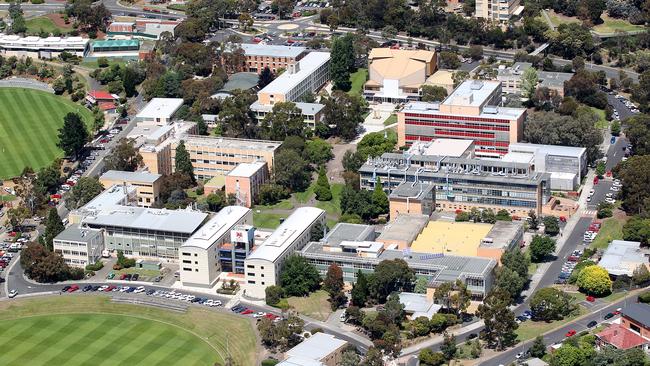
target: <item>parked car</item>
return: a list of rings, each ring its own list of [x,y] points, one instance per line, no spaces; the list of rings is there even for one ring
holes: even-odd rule
[[[597,321],[594,320],[590,322],[587,324],[588,329],[589,328],[591,328],[596,326],[597,325]]]
[[[114,278],[115,277],[115,273],[111,272],[107,275],[107,277],[105,278],[109,279],[109,280]]]
[[[612,313],[607,313],[604,317],[605,321],[606,320],[610,319],[614,317],[614,314]]]
[[[120,275],[119,279],[121,280],[125,280],[127,275],[127,274],[124,273]]]
[[[245,315],[252,314],[255,312],[253,310],[246,308],[248,309],[246,309],[239,314]]]
[[[83,292],[87,292],[92,290],[93,286],[91,285],[86,285],[82,290]]]
[[[19,292],[15,289],[11,289],[8,294],[9,299],[10,298],[14,298],[18,293]]]
[[[72,284],[68,290],[69,293],[75,292],[75,291],[79,290],[79,286],[75,284],[73,286]]]
[[[61,289],[61,292],[68,292],[68,290],[69,290],[71,286],[67,285],[65,286]]]
[[[137,281],[139,278],[139,274],[136,273],[132,275],[131,280],[132,281]]]
[[[590,302],[594,302],[595,300],[596,299],[592,296],[587,296],[586,299],[586,301]]]
[[[573,329],[570,329],[565,335],[566,337],[570,337],[574,336],[577,332]]]

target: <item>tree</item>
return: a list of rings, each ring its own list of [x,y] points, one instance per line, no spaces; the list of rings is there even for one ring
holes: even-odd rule
[[[181,140],[176,148],[175,163],[175,171],[176,171],[189,176],[193,182],[195,181],[194,170],[191,162],[190,155],[186,148],[183,140]]]
[[[281,286],[272,285],[265,288],[265,301],[267,305],[274,306],[278,304],[285,295],[284,290]]]
[[[449,332],[444,332],[443,337],[443,342],[441,345],[440,349],[444,356],[446,360],[450,360],[454,359],[457,351],[455,335],[451,334],[447,333]]]
[[[532,240],[530,246],[531,261],[538,263],[544,260],[548,256],[552,254],[555,250],[556,246],[556,241],[547,236],[535,235]]]
[[[516,272],[510,268],[504,266],[497,270],[497,274],[495,283],[495,287],[497,287],[507,292],[510,296],[512,302],[517,299],[520,295],[527,281],[527,277],[522,277]]]
[[[325,106],[323,112],[324,118],[327,123],[335,125],[334,133],[344,139],[349,141],[356,137],[360,126],[364,121],[366,109],[366,104],[362,97],[355,95],[351,95],[342,91],[337,90],[332,93],[331,97],[325,98],[323,102]]]
[[[545,346],[543,335],[542,337],[541,335],[536,337],[532,345],[529,350],[530,356],[533,357],[539,358],[541,359],[546,353],[546,344]]]
[[[615,172],[623,185],[620,194],[623,209],[629,214],[647,216],[650,211],[650,190],[646,189],[650,186],[650,155],[644,155],[642,156],[634,156],[630,158],[616,167]]]
[[[332,151],[332,146],[326,141],[319,138],[314,138],[316,139],[306,141],[304,152],[308,159],[310,163],[320,166],[326,163],[334,157]]]
[[[384,364],[383,358],[382,354],[380,350],[372,346],[371,346],[366,353],[364,361],[361,364],[361,366],[383,366]]]
[[[352,304],[359,307],[364,307],[370,292],[368,280],[361,270],[358,270],[356,277],[357,279],[351,291],[351,296]]]
[[[463,70],[458,70],[460,71],[455,71],[452,75],[453,84],[454,88],[457,88],[463,81],[468,80],[470,76],[468,72]]]
[[[523,97],[530,99],[533,95],[537,87],[539,81],[537,71],[534,67],[529,67],[523,72],[521,81],[521,85],[522,93]]]
[[[88,132],[80,114],[69,112],[64,118],[64,125],[58,130],[59,134],[58,133],[59,142],[56,144],[64,151],[67,156],[74,156],[76,157],[83,148],[89,137]]]
[[[471,45],[469,49],[469,55],[471,59],[475,61],[479,61],[483,59],[483,47],[479,45]]]
[[[388,213],[389,209],[389,202],[388,197],[384,191],[379,177],[377,177],[372,195],[372,204],[374,205],[375,215],[379,215]]]
[[[330,185],[328,180],[326,174],[324,167],[319,168],[318,178],[314,190],[314,192],[318,201],[328,201],[332,200],[332,194],[330,189]]]
[[[627,127],[625,132],[626,136],[629,141],[633,151],[638,155],[650,155],[650,116],[646,114],[639,114],[628,118],[626,121]]]
[[[534,210],[530,210],[528,214],[528,221],[530,229],[534,230],[538,230],[539,220]]]
[[[611,292],[612,281],[610,279],[607,270],[600,266],[594,265],[595,266],[590,266],[583,269],[578,276],[576,284],[579,286],[580,290],[588,294],[598,296],[604,296]]]
[[[85,205],[102,192],[105,189],[96,177],[81,177],[66,197],[65,203],[66,207],[70,210],[76,209]]]
[[[370,282],[370,295],[380,303],[384,302],[389,294],[398,291],[411,291],[415,280],[414,272],[403,259],[395,259],[393,260],[382,260],[376,267],[373,276],[373,281]]]
[[[297,152],[293,150],[282,150],[276,154],[274,168],[274,179],[276,184],[296,192],[306,189],[310,182],[309,166]]]
[[[426,85],[426,84],[421,87],[421,100],[424,102],[431,102],[440,101],[444,100],[447,96],[447,90],[443,87],[431,85]]]
[[[545,225],[544,233],[550,236],[556,236],[559,232],[560,231],[558,218],[554,216],[545,216],[543,219],[544,227]]]
[[[361,158],[364,162],[369,157],[378,157],[387,152],[391,152],[394,150],[397,143],[397,136],[395,133],[383,132],[374,132],[365,135],[357,145],[357,152],[360,154]]]
[[[208,205],[208,209],[213,212],[217,212],[221,210],[225,205],[225,196],[224,192],[220,191],[214,193],[210,193],[206,198],[206,202]]]
[[[284,187],[277,184],[270,183],[268,184],[264,184],[260,187],[259,200],[261,204],[266,205],[271,205],[276,203],[284,199],[289,197],[289,191]]]
[[[586,352],[579,348],[568,344],[564,344],[552,354],[550,362],[550,366],[579,366],[587,364],[587,359]]]
[[[359,366],[360,362],[360,358],[357,354],[354,349],[347,349],[341,356],[341,360],[339,361],[339,365],[342,366]]]
[[[635,285],[640,286],[645,286],[649,281],[650,283],[650,272],[647,267],[643,264],[640,264],[633,272],[633,274],[632,279]]]
[[[16,206],[18,207],[13,207],[7,210],[7,217],[10,224],[14,230],[21,227],[24,221],[25,220],[30,217],[31,213],[30,210],[23,206]]]
[[[271,112],[266,115],[263,122],[263,129],[265,129],[267,134],[270,139],[278,141],[282,141],[288,136],[302,136],[304,133],[304,121],[301,110],[292,102],[279,102],[274,105]]]
[[[610,127],[611,133],[611,134],[615,136],[619,136],[621,131],[621,126],[620,122],[615,120],[615,121],[612,122]]]
[[[447,51],[442,51],[444,52],[440,52],[439,58],[440,62],[440,68],[447,69],[458,69],[461,65],[461,63],[456,53]]]
[[[354,152],[351,150],[346,150],[344,154],[342,159],[342,163],[343,167],[346,172],[357,172],[364,163],[365,159],[360,152]]]
[[[624,224],[623,229],[623,239],[630,241],[639,241],[642,246],[650,246],[650,218],[646,218],[638,216],[634,216]]]
[[[135,147],[135,141],[132,139],[121,138],[118,142],[111,154],[107,155],[104,161],[107,170],[131,171],[135,171],[143,164],[143,158]]]
[[[259,90],[260,89],[262,89],[273,81],[275,77],[267,65],[262,71],[259,76],[258,83]]]
[[[425,277],[417,277],[417,279],[414,288],[414,292],[422,294],[426,293],[428,286],[428,279]]]
[[[575,307],[572,303],[572,298],[562,291],[552,287],[548,287],[537,290],[532,296],[530,302],[531,311],[535,320],[545,321],[560,320],[574,311]]]
[[[528,257],[517,248],[512,248],[504,253],[501,258],[501,262],[504,267],[512,269],[515,272],[522,278],[527,278],[528,274],[528,268],[530,261]]]
[[[498,221],[512,221],[512,218],[510,214],[507,210],[503,209],[500,209],[496,214],[495,219]]]
[[[420,360],[420,365],[425,366],[440,366],[445,364],[446,360],[444,355],[440,352],[434,352],[428,348],[423,348],[418,355],[418,359]]]
[[[331,78],[334,85],[334,89],[337,90],[348,91],[351,86],[350,78],[351,62],[355,61],[352,41],[352,37],[349,35],[345,35],[347,36],[334,38],[332,43],[330,67]]]
[[[326,276],[323,283],[323,288],[328,292],[329,296],[330,305],[333,311],[346,304],[347,298],[343,291],[344,282],[343,281],[343,273],[341,268],[335,264],[333,264],[328,267],[328,270]]]
[[[587,150],[587,157],[588,163],[596,161],[601,155],[599,148],[603,138],[601,131],[595,129],[595,123],[599,120],[590,108],[580,107],[574,110],[572,116],[565,116],[552,112],[534,112],[529,114],[524,125],[524,139],[530,143],[543,144],[560,145],[578,147],[585,147]]]
[[[53,251],[53,239],[60,233],[66,229],[58,213],[56,208],[49,208],[48,214],[45,225],[45,230],[43,234],[43,239],[45,246],[49,251]]]
[[[515,322],[514,313],[509,309],[510,301],[510,297],[508,293],[497,288],[493,290],[487,295],[482,304],[478,306],[477,315],[484,321],[485,325],[484,330],[480,336],[487,342],[488,346],[501,350],[510,345],[516,340],[517,336],[514,332],[519,325]]]
[[[304,296],[317,289],[320,283],[321,279],[317,269],[307,261],[307,259],[298,255],[292,255],[288,257],[283,265],[283,269],[280,276],[281,284],[288,296]]]

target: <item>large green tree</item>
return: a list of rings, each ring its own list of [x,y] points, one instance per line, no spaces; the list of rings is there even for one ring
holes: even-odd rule
[[[548,256],[552,254],[555,250],[556,246],[556,242],[551,237],[545,236],[535,235],[532,240],[530,246],[530,250],[531,260],[538,263],[544,260]]]
[[[370,282],[370,294],[379,302],[384,302],[390,293],[397,291],[411,291],[415,282],[415,273],[404,260],[399,259],[381,261],[376,267],[373,276],[373,281]]]
[[[304,136],[305,125],[301,110],[292,102],[279,102],[274,105],[271,112],[266,115],[263,122],[263,127],[266,131],[266,133],[271,140],[282,141],[288,136]]]
[[[514,317],[514,313],[509,309],[510,301],[510,295],[506,292],[498,288],[493,290],[487,295],[482,304],[478,306],[477,315],[484,321],[485,327],[481,335],[482,339],[486,342],[488,346],[501,350],[513,344],[517,337],[514,332],[518,327]]]
[[[179,172],[186,175],[190,177],[192,181],[195,181],[194,170],[191,160],[190,155],[186,148],[183,140],[181,140],[176,148],[175,155],[175,171]]]
[[[84,205],[101,193],[104,188],[96,177],[81,177],[66,197],[65,203],[66,207],[70,210],[76,209]]]
[[[282,286],[288,296],[304,296],[317,289],[321,280],[318,270],[303,257],[298,255],[291,255],[284,262],[280,277],[281,283]]]
[[[315,188],[314,187],[314,192],[318,201],[328,201],[332,200],[332,194],[324,166],[319,169],[319,170]]]
[[[110,154],[105,157],[105,166],[107,170],[132,171],[136,171],[143,163],[143,159],[135,146],[135,141],[132,139],[121,138]]]
[[[342,37],[337,37],[332,41],[330,69],[331,78],[334,84],[334,89],[339,90],[347,91],[351,88],[350,73],[352,66],[351,62],[354,62],[354,51],[352,41],[352,36],[348,35]]]
[[[638,216],[634,216],[624,224],[623,229],[623,240],[636,241],[640,241],[642,246],[646,246],[650,245],[650,218],[646,218]]]
[[[576,308],[572,303],[572,297],[557,288],[548,287],[537,290],[532,296],[530,302],[531,311],[535,320],[549,321],[554,320],[560,320],[571,313]]]
[[[447,96],[447,90],[443,87],[431,85],[423,85],[421,88],[421,100],[425,102],[435,102],[444,100]]]
[[[82,118],[79,114],[71,112],[65,115],[63,126],[58,130],[59,134],[58,135],[59,141],[57,145],[62,149],[67,156],[72,156],[76,157],[83,148],[89,137],[88,132]]]
[[[576,284],[579,286],[580,290],[585,292],[590,295],[603,296],[608,294],[611,292],[612,282],[606,269],[605,268],[595,265],[594,266],[590,266],[583,269],[578,276]]]
[[[530,67],[523,72],[521,84],[522,93],[523,97],[527,98],[531,98],[534,94],[537,87],[538,81],[539,81],[537,71],[534,67]]]
[[[276,154],[273,172],[275,183],[293,191],[301,191],[307,188],[310,183],[310,169],[308,164],[295,150],[282,150]]]
[[[329,98],[325,98],[323,114],[325,120],[327,124],[335,125],[334,133],[347,141],[354,139],[358,133],[359,127],[363,122],[365,117],[366,105],[365,101],[359,95],[353,95],[340,91],[334,91]]]
[[[642,156],[634,156],[622,163],[616,169],[616,175],[621,181],[623,185],[620,195],[623,201],[622,206],[627,213],[633,215],[641,215],[646,216],[650,211],[650,190],[646,189],[650,186],[650,155],[644,155]]]
[[[66,229],[58,213],[56,208],[49,208],[48,214],[45,225],[45,230],[43,234],[43,240],[46,247],[49,251],[53,251],[53,239],[60,233]]]
[[[626,136],[630,143],[635,154],[640,155],[650,155],[650,115],[644,114],[637,114],[625,120],[627,126],[625,130]]]

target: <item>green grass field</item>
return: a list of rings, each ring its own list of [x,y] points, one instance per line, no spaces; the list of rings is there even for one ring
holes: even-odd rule
[[[151,307],[111,303],[106,296],[84,296],[68,295],[42,298],[20,299],[0,304],[0,317],[4,325],[0,330],[0,345],[4,351],[0,355],[0,364],[6,365],[202,365],[223,364],[227,348],[237,364],[248,365],[256,364],[256,337],[250,320],[239,318],[232,315],[193,307],[185,313],[178,313]]]
[[[622,230],[625,223],[625,221],[613,217],[604,220],[600,229],[596,237],[589,247],[599,249],[605,249],[609,244],[612,240],[618,240],[623,239],[623,234]]]
[[[63,124],[63,117],[70,112],[77,112],[81,114],[88,124],[92,123],[92,115],[89,110],[64,98],[46,92],[28,89],[12,88],[0,88],[0,146],[2,154],[0,161],[0,179],[10,178],[20,174],[24,167],[29,166],[36,170],[48,165],[57,157],[62,157],[63,153],[56,145],[58,141],[58,130]]]
[[[307,297],[289,297],[287,300],[289,305],[295,308],[300,313],[325,322],[332,312],[329,301],[328,300],[329,296],[327,292],[323,290],[319,290],[312,293]]]
[[[354,73],[350,74],[351,88],[348,92],[349,94],[360,95],[363,93],[363,86],[367,80],[368,76],[368,70],[364,68],[360,68]]]
[[[27,32],[30,33],[38,33],[42,31],[52,33],[58,30],[63,33],[70,31],[72,27],[67,28],[63,28],[59,27],[50,19],[47,17],[43,16],[26,20]]]

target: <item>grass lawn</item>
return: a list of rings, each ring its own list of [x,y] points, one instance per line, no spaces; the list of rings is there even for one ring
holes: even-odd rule
[[[66,28],[58,27],[52,20],[45,16],[33,18],[25,21],[27,28],[27,33],[38,33],[42,31],[50,33],[53,33],[58,30],[63,33],[70,31],[72,28],[71,26]]]
[[[161,271],[157,270],[149,270],[132,267],[130,268],[125,268],[121,270],[117,271],[113,270],[115,274],[115,279],[119,279],[121,274],[133,274],[137,273],[140,277],[139,281],[145,280],[145,278],[152,278],[160,275]]]
[[[605,112],[604,110],[593,107],[591,107],[592,111],[597,114],[597,115],[599,119],[594,126],[599,129],[605,129],[607,128],[609,123],[606,119],[605,116]]]
[[[88,68],[95,69],[99,68],[99,66],[96,59],[92,61],[84,61],[80,63],[80,66],[86,67]],[[109,60],[108,65],[107,67],[111,67],[111,66],[116,64],[121,66],[125,66],[128,62],[128,61],[116,59],[117,60]]]
[[[258,205],[254,207],[253,206],[253,210],[260,210],[279,209],[283,209],[290,210],[294,208],[293,204],[291,202],[290,198],[281,201],[273,205]]]
[[[253,215],[254,226],[261,228],[273,229],[277,228],[280,224],[280,219],[285,219],[289,216],[284,214],[280,214],[268,213],[263,211],[258,213],[254,210]]]
[[[360,68],[354,73],[350,74],[351,88],[349,92],[348,90],[348,94],[361,95],[363,92],[363,86],[367,80],[368,74],[368,70],[364,68]]]
[[[340,202],[341,196],[342,191],[344,187],[344,184],[336,183],[331,183],[330,188],[332,195],[332,200],[328,201],[317,201],[316,206],[317,207],[325,210],[328,214],[339,215],[341,214]]]
[[[561,14],[556,14],[554,11],[550,10],[546,10],[547,15],[548,14],[551,21],[556,27],[562,24],[576,23],[580,23],[580,22],[577,18],[573,17],[568,17]],[[542,15],[542,18],[546,24],[545,18],[544,19]]]
[[[0,202],[8,202],[12,201],[16,199],[16,196],[9,194],[0,194]]]
[[[0,354],[0,364],[31,365],[134,365],[138,364],[193,365],[223,364],[228,350],[237,364],[256,365],[256,336],[250,321],[227,314],[192,307],[182,314],[151,307],[112,303],[107,296],[68,296],[22,299],[0,303],[0,318],[5,321],[0,333],[0,346],[11,351]]]
[[[598,33],[614,33],[618,31],[623,32],[637,31],[641,31],[645,28],[641,25],[634,25],[625,20],[621,19],[617,19],[611,18],[604,13],[601,17],[604,23],[594,26],[593,30]]]
[[[518,340],[522,341],[526,341],[551,330],[561,326],[574,319],[585,314],[588,312],[586,308],[582,306],[579,306],[579,313],[575,315],[567,317],[565,319],[558,321],[546,322],[542,321],[538,322],[530,320],[519,324],[519,328],[515,332],[518,336]],[[584,300],[584,294],[582,298]]]
[[[396,114],[392,114],[383,122],[384,126],[389,126],[389,125],[397,123],[397,118]]]
[[[620,239],[624,238],[623,237],[622,229],[625,222],[613,217],[604,220],[602,224],[601,228],[597,235],[595,239],[590,246],[591,248],[600,249],[605,249],[612,240]]]
[[[10,178],[20,174],[24,167],[31,166],[36,172],[41,168],[50,164],[55,158],[63,156],[63,152],[56,146],[58,139],[58,130],[63,124],[63,117],[70,112],[79,112],[89,126],[93,121],[92,115],[89,110],[62,97],[38,90],[14,88],[0,88],[0,146],[2,150],[2,159],[0,159],[0,179]]]
[[[325,321],[332,312],[328,300],[328,293],[322,289],[311,294],[307,297],[291,297],[287,299],[289,305],[295,308],[300,313],[318,320]]]
[[[308,189],[303,192],[298,192],[293,195],[297,202],[302,203],[306,203],[313,197],[314,193],[314,188],[315,180],[308,188]]]

